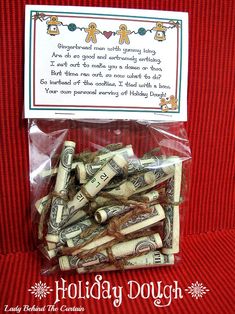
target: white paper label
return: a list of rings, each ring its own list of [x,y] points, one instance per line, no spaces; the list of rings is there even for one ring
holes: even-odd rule
[[[41,6],[27,5],[26,9],[25,32],[25,118],[68,118],[137,119],[183,121],[187,119],[187,77],[188,55],[188,13],[176,12],[106,8],[57,6]]]

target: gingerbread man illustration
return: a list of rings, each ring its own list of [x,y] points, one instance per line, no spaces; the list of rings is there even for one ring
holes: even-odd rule
[[[159,41],[163,41],[167,39],[166,38],[165,33],[167,28],[163,26],[163,23],[161,22],[157,22],[156,25],[157,26],[153,28],[154,32],[155,30],[156,32],[154,39]]]
[[[117,31],[117,34],[120,35],[119,44],[124,44],[122,43],[130,44],[130,41],[128,35],[132,34],[131,33],[131,31],[129,30],[127,30],[127,26],[125,24],[121,24],[119,27],[119,31]]]
[[[168,103],[165,98],[161,98],[160,101],[160,106],[162,110],[162,112],[167,112],[169,108],[168,109],[167,103]]]
[[[171,94],[170,99],[168,102],[171,106],[172,111],[173,110],[176,110],[177,108],[177,100],[173,94],[172,96]]]
[[[98,42],[97,41],[96,35],[99,33],[99,30],[97,30],[97,25],[93,22],[88,25],[88,28],[85,28],[85,33],[86,31],[87,35],[85,40],[88,44],[91,40],[94,43]]]

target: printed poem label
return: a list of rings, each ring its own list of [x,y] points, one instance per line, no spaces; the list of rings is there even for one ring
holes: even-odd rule
[[[188,26],[187,13],[175,12],[130,10],[118,9],[52,6],[26,6],[25,49],[25,118],[75,118],[142,119],[180,121],[187,120],[187,96]]]

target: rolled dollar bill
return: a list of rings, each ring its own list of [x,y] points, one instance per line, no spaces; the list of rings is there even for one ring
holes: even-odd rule
[[[166,190],[166,194],[170,201],[171,201],[174,203],[178,203],[180,200],[181,187],[182,175],[182,163],[179,158],[175,164],[174,169],[174,175],[168,182],[167,188]]]
[[[105,189],[107,193],[107,189],[109,191],[115,188],[120,186],[120,185],[126,181],[126,178],[123,176],[117,176],[113,178],[103,189],[105,192]]]
[[[54,246],[53,248],[49,248],[48,244],[47,247],[44,248],[45,252],[47,258],[51,259],[55,257],[55,255],[56,257],[58,253],[61,254],[61,250],[63,247],[64,246],[60,243],[54,244],[56,243],[51,243],[55,245]],[[51,244],[50,242],[49,244]]]
[[[129,181],[133,184],[133,193],[130,195],[128,195],[128,197],[131,196],[133,194],[137,193],[137,191],[144,189],[148,186],[154,183],[155,181],[155,176],[153,172],[152,171],[148,171],[148,172],[141,174],[137,176],[132,177]]]
[[[179,215],[179,206],[173,205],[169,204],[171,205],[165,205],[164,208],[165,214],[166,216],[164,224],[164,233],[163,244],[162,253],[167,254],[179,253],[179,234],[180,230]]]
[[[100,192],[103,187],[108,184],[108,183],[115,175],[119,174],[122,170],[127,164],[126,159],[120,155],[114,155],[108,162],[104,164],[91,180],[89,180],[84,186],[83,184],[82,190],[77,193],[72,201],[68,202],[68,210],[70,215],[74,214],[76,211],[84,206],[88,203],[88,199],[93,197],[99,192]]]
[[[153,190],[149,192],[140,196],[140,199],[142,199],[148,202],[152,202],[158,199],[160,195],[160,191],[156,190]]]
[[[130,219],[120,227],[120,233],[124,235],[128,234],[147,228],[154,225],[158,222],[165,218],[165,214],[163,209],[161,205],[156,205],[151,207],[151,212],[149,213],[145,213],[141,214],[134,218]],[[107,235],[93,241],[89,243],[83,247],[76,250],[72,253],[72,255],[76,255],[83,251],[89,250],[107,243],[115,239],[115,237],[108,235]]]
[[[127,162],[125,158],[120,155],[116,155],[104,165],[102,167],[95,175],[95,176],[84,185],[84,188],[89,197],[93,197],[106,185],[107,185],[110,180],[116,175],[120,174],[125,166],[127,166]]]
[[[89,228],[94,221],[87,215],[86,219],[82,220],[78,220],[80,221],[76,223],[78,224],[74,224],[68,228],[68,226],[65,228],[64,224],[62,230],[59,236],[60,236],[59,242],[55,244],[55,243],[48,242],[48,250],[46,250],[47,254],[47,257],[52,258],[56,256],[59,251],[60,253],[62,249],[65,245],[65,243],[70,244],[68,245],[72,247],[75,245],[79,244],[80,239],[81,241],[80,235],[83,231]],[[88,240],[88,238],[83,238],[85,239],[80,242],[82,243]],[[102,228],[99,232],[104,230]]]
[[[95,220],[99,223],[102,223],[113,217],[120,215],[131,210],[131,208],[130,206],[122,205],[117,205],[113,206],[105,206],[100,208],[95,212],[94,216]]]
[[[154,169],[158,166],[161,159],[162,158],[156,157],[153,157],[146,159],[130,158],[128,161],[128,175],[140,172]]]
[[[110,191],[106,193],[110,195],[110,197],[121,197],[128,198],[132,195],[134,194],[140,189],[148,186],[155,182],[155,174],[152,172],[147,172],[141,174],[137,176],[135,176],[126,181],[116,188],[115,188]],[[102,206],[106,204],[110,199],[107,197],[98,196],[92,204],[92,208],[97,208]]]
[[[126,257],[129,255],[135,255],[150,251],[154,251],[162,247],[162,241],[158,233],[146,237],[142,237],[113,245],[110,249],[113,258],[117,260],[121,258]],[[109,262],[109,256],[106,250],[100,252],[89,258],[80,258],[77,256],[63,256],[59,258],[59,262],[61,270],[67,270],[76,268],[81,267],[86,267],[95,265],[100,264],[104,262]]]
[[[174,264],[174,255],[165,255],[163,254],[159,251],[154,251],[137,257],[133,257],[124,262],[124,269],[128,269],[145,268],[151,267],[166,266]],[[109,266],[103,267],[99,270],[97,266],[81,267],[77,268],[77,271],[79,274],[84,273],[90,272],[105,271],[112,271],[117,270],[117,266],[111,265]]]
[[[77,222],[79,222],[85,220],[90,217],[84,210],[81,209],[79,210],[73,215],[71,217],[69,216],[67,221],[63,224],[63,228],[65,228]]]
[[[58,170],[58,173],[55,185],[54,191],[62,194],[67,195],[68,190],[68,184],[70,176],[70,172],[71,170],[74,152],[76,143],[71,141],[65,141],[64,144],[63,150],[60,158],[60,162]]]
[[[80,217],[81,218],[85,216],[86,214],[86,212],[85,211],[80,208],[82,208],[87,205],[87,204],[89,201],[82,191],[79,191],[74,197],[72,200],[67,203],[68,211],[68,218],[70,218],[79,211]]]
[[[75,148],[75,143],[71,141],[65,141],[60,159],[60,162],[54,190],[54,192],[59,194],[57,196],[53,197],[52,202],[49,222],[48,223],[48,233],[45,239],[49,242],[54,242],[56,243],[60,240],[58,235],[61,224],[67,215],[64,209],[66,208],[64,199],[59,196],[66,196],[68,191],[68,184],[70,176],[70,172]]]
[[[159,159],[159,162],[158,166],[151,170],[155,173],[155,174],[162,171],[166,174],[170,174],[170,173],[174,172],[174,168],[175,164],[179,161],[179,157],[175,156],[171,156],[167,157],[163,156],[162,159]]]
[[[93,164],[86,164],[82,162],[79,162],[76,168],[76,172],[77,178],[81,184],[83,184],[87,182],[87,180],[94,176],[97,171],[102,167],[103,163]]]
[[[80,246],[84,244],[84,243],[93,239],[99,234],[106,229],[104,228],[106,227],[98,225],[96,229],[91,232],[87,237],[81,238],[79,235],[72,238],[68,240],[67,241],[67,246],[70,247]]]
[[[179,209],[179,205],[170,204],[164,206],[165,213],[166,217],[164,224],[164,235],[162,252],[165,254],[179,253],[179,240],[180,232]],[[168,185],[166,189],[166,193],[170,201],[174,203],[178,203],[180,199],[181,182],[182,174],[182,163],[179,161],[175,166],[174,176],[169,180]]]
[[[156,163],[157,158],[141,159],[135,158],[132,158],[128,159],[128,175],[130,175],[136,172],[140,172],[145,170],[152,169],[158,165],[158,163]],[[78,179],[79,179],[80,183],[86,183],[88,179],[89,179],[94,176],[97,171],[102,167],[103,163],[101,162],[97,164],[98,163],[84,164],[83,162],[79,162],[76,169]]]
[[[93,229],[91,233],[86,237],[80,237],[81,233],[89,228],[91,225],[89,226],[82,226],[82,232],[80,232],[80,229],[77,233],[76,231],[72,233],[72,232],[67,235],[68,238],[69,236],[69,239],[66,239],[67,245],[69,247],[79,246],[84,244],[86,242],[91,240],[97,236],[101,232],[105,230],[105,227],[98,225],[97,225],[96,229]],[[53,246],[49,246],[48,244],[47,257],[52,258],[56,256],[58,252],[62,253],[61,252],[64,247],[64,243],[60,242],[56,244],[55,243],[51,243],[55,245]]]
[[[127,159],[130,157],[134,156],[134,151],[133,153],[132,145],[128,145],[120,149],[103,154],[97,156],[94,161],[95,163],[104,162],[108,161],[109,159],[118,154],[119,155],[123,156],[126,160]]]
[[[45,251],[47,255],[47,258],[51,259],[55,257],[58,253],[58,250],[55,246],[54,249],[49,249],[48,251],[45,247]]]
[[[35,204],[35,206],[39,214],[41,214],[51,201],[51,199],[50,195],[47,195],[38,200]]]
[[[64,243],[64,245],[67,241],[68,240],[80,234],[94,223],[95,222],[91,219],[89,218],[85,220],[74,224],[65,228],[64,228],[60,231],[59,238],[59,242]]]
[[[155,178],[154,178],[153,182],[148,185],[143,185],[145,186],[140,187],[136,190],[134,194],[136,194],[141,193],[154,187],[167,180],[173,176],[174,172],[174,165],[177,160],[178,162],[178,157],[170,157],[166,158],[162,158],[162,160],[159,159],[158,162],[159,162],[158,166],[153,169],[152,169],[151,173],[154,174]]]

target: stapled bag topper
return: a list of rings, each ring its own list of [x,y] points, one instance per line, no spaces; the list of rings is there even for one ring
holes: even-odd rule
[[[26,9],[25,30],[25,118],[67,118],[82,119],[86,118],[166,120],[171,121],[185,121],[187,117],[187,78],[188,56],[188,14],[180,12],[84,7],[54,6],[47,6],[27,5]]]

